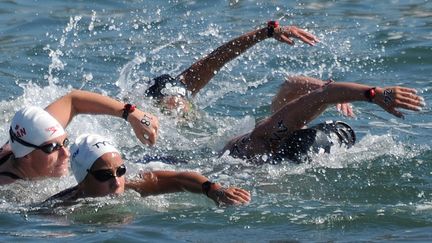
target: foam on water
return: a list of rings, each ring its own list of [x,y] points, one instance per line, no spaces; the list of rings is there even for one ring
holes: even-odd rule
[[[40,44],[29,51],[30,77],[20,78],[28,70],[14,69],[14,87],[20,87],[0,101],[1,115],[0,140],[6,142],[9,123],[16,110],[26,105],[45,106],[74,87],[95,91],[128,101],[159,117],[161,130],[158,145],[153,148],[140,144],[129,125],[121,119],[83,115],[75,118],[66,130],[72,140],[82,133],[95,132],[116,141],[124,155],[130,179],[142,170],[195,170],[225,185],[239,185],[251,191],[253,200],[249,206],[236,208],[215,208],[211,201],[198,195],[184,194],[142,198],[137,193],[128,192],[121,196],[79,200],[75,205],[45,206],[38,204],[48,197],[75,184],[73,176],[32,182],[22,182],[0,187],[0,211],[8,217],[20,216],[27,221],[19,230],[9,229],[0,232],[5,239],[78,237],[79,240],[104,235],[99,232],[114,232],[117,225],[130,225],[120,229],[132,233],[129,239],[141,239],[143,234],[152,235],[154,241],[163,239],[196,241],[205,231],[207,239],[233,241],[236,235],[252,234],[256,240],[301,239],[318,240],[353,240],[386,238],[379,232],[377,238],[357,238],[358,227],[373,236],[377,229],[390,228],[410,229],[414,226],[430,227],[430,156],[429,131],[432,127],[425,117],[430,117],[430,107],[418,114],[408,113],[406,121],[395,119],[377,107],[364,104],[355,105],[359,119],[350,121],[359,135],[358,143],[349,150],[335,148],[331,154],[316,155],[311,163],[297,165],[286,162],[278,165],[266,164],[259,166],[218,153],[228,140],[253,128],[256,120],[268,115],[272,96],[285,77],[291,75],[307,75],[326,79],[331,77],[337,80],[358,81],[373,85],[416,85],[423,96],[430,97],[430,82],[424,76],[429,60],[426,54],[429,47],[415,47],[431,39],[428,31],[407,30],[405,26],[428,26],[427,4],[389,4],[390,11],[377,12],[382,6],[370,10],[365,3],[354,4],[358,11],[349,11],[351,3],[289,3],[259,2],[249,5],[241,1],[231,1],[215,8],[229,12],[230,17],[209,17],[208,2],[193,1],[185,2],[172,1],[168,4],[146,2],[137,7],[132,3],[104,3],[103,8],[72,10],[68,8],[55,16],[64,26],[48,30]],[[234,36],[262,25],[267,19],[270,12],[282,22],[306,27],[323,41],[311,48],[297,41],[295,46],[283,45],[274,40],[263,41],[221,69],[206,88],[193,99],[196,110],[192,116],[186,119],[163,113],[149,99],[143,99],[146,82],[165,72],[175,76],[195,61]],[[146,155],[174,156],[186,160],[188,164],[138,163]],[[337,113],[330,109],[323,118],[338,118]],[[419,24],[411,19],[413,15],[423,19]],[[10,46],[15,37],[9,41],[5,36],[5,45]],[[406,63],[413,64],[417,71],[412,71]],[[347,18],[342,23],[334,18]],[[224,233],[213,229],[221,226]],[[17,67],[24,63],[12,63]],[[12,28],[8,33],[18,31]],[[9,76],[10,71],[2,69]]]
[[[194,170],[204,173],[214,180],[220,181],[227,185],[234,185],[239,184],[257,186],[259,191],[272,185],[277,187],[282,186],[278,183],[285,180],[293,175],[308,175],[311,171],[315,171],[319,174],[325,174],[326,169],[334,169],[364,167],[368,163],[382,156],[410,159],[418,155],[423,149],[413,151],[408,149],[406,145],[395,141],[390,133],[384,136],[365,135],[354,147],[349,150],[335,148],[331,154],[324,154],[315,156],[312,163],[297,165],[287,162],[280,165],[268,165],[257,166],[250,164],[243,160],[232,158],[226,155],[218,158],[216,153],[208,153],[208,151],[218,151],[230,137],[249,131],[253,128],[255,122],[253,118],[236,119],[228,117],[213,117],[203,111],[199,122],[193,120],[184,122],[179,119],[173,124],[173,117],[160,113],[157,108],[153,108],[153,112],[159,116],[162,128],[160,134],[159,143],[164,144],[163,148],[149,148],[139,144],[130,128],[123,120],[114,118],[108,120],[106,116],[88,116],[84,115],[76,117],[66,130],[72,140],[82,133],[94,132],[106,136],[114,141],[122,141],[118,145],[124,152],[129,168],[129,175],[133,176],[143,170],[169,169],[174,170]],[[29,210],[28,206],[42,201],[51,195],[76,184],[72,176],[68,176],[61,179],[51,179],[35,182],[24,181],[2,187],[0,194],[8,203],[2,206],[2,212],[25,212]],[[61,87],[54,84],[44,87],[30,83],[22,86],[24,91],[22,96],[10,101],[2,101],[0,107],[8,113],[4,117],[6,124],[17,108],[14,104],[46,106],[60,95],[67,93],[70,89]],[[139,160],[143,154],[161,154],[180,155],[182,151],[194,151],[195,155],[188,153],[189,164],[181,167],[162,163],[135,164],[134,161]],[[151,203],[142,206],[156,210],[169,207],[177,202],[164,199],[163,195],[156,199],[143,199],[138,196],[125,196],[130,201],[129,205],[150,201]],[[6,141],[7,125],[2,128],[2,140]],[[94,199],[97,207],[105,207],[100,203],[107,200]],[[78,208],[68,209],[67,214],[74,214]],[[389,126],[407,127],[402,124],[396,123]],[[141,104],[147,108],[153,104],[149,102]],[[93,124],[86,128],[80,124]],[[113,204],[125,202],[113,200]],[[392,161],[386,161],[385,164],[391,165]],[[290,190],[282,185],[283,190]],[[188,122],[194,123],[190,128]],[[380,123],[372,124],[380,127]],[[324,219],[315,219],[319,221]]]

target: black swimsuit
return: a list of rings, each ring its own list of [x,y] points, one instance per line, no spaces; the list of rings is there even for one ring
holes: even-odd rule
[[[11,172],[5,171],[1,172],[0,171],[0,176],[4,176],[9,177],[15,180],[22,179],[22,178]],[[0,165],[1,165],[7,161],[10,157],[11,155],[12,157],[12,152],[8,154],[2,158],[0,158]]]
[[[346,123],[339,121],[328,121],[316,125],[306,129],[301,129],[294,132],[287,138],[283,139],[275,153],[272,157],[273,160],[278,162],[284,159],[288,159],[297,163],[307,162],[311,160],[310,154],[317,154],[321,152],[330,153],[331,147],[336,146],[344,146],[349,148],[355,144],[356,140],[356,136],[354,130]]]
[[[45,201],[45,202],[55,200],[68,200],[72,199],[75,194],[74,194],[77,189],[78,189],[78,185],[64,190],[52,196]]]
[[[311,161],[311,154],[317,154],[321,152],[330,153],[331,147],[336,146],[344,146],[349,148],[355,144],[356,138],[354,130],[346,123],[339,121],[330,121],[321,123],[306,129],[301,129],[293,132],[288,136],[282,139],[273,154],[269,154],[267,159],[263,161],[260,156],[252,157],[245,157],[242,148],[246,147],[249,138],[249,134],[243,135],[243,137],[238,138],[230,149],[230,156],[237,158],[241,158],[248,159],[250,162],[260,164],[264,163],[277,164],[286,159],[293,162],[298,163],[308,162]]]
[[[11,178],[15,180],[22,179],[22,178],[11,172],[0,172],[0,176],[6,176]]]

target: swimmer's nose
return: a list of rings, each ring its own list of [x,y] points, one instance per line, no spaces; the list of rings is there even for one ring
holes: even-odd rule
[[[63,146],[64,147],[61,147],[59,152],[60,152],[62,156],[64,156],[68,158],[70,157],[70,153],[69,149]]]
[[[121,181],[120,183],[121,178],[119,177],[115,177],[111,179],[110,184],[113,189],[116,189],[120,187],[121,185]]]

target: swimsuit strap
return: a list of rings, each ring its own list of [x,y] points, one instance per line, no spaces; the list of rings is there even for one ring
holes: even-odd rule
[[[11,178],[15,180],[22,179],[22,178],[11,172],[10,172],[4,171],[6,172],[0,172],[0,176],[6,176]]]
[[[22,179],[22,178],[11,172],[3,171],[5,172],[0,172],[0,176],[6,176],[11,178],[15,180]],[[7,154],[4,157],[0,158],[0,165],[1,165],[7,161],[12,155],[13,153],[11,152]]]
[[[11,156],[13,153],[11,152],[7,154],[3,157],[1,158],[0,159],[0,165],[1,165],[7,161]]]
[[[52,196],[45,201],[45,202],[53,200],[64,200],[66,196],[70,196],[72,193],[78,189],[78,185],[64,190]]]

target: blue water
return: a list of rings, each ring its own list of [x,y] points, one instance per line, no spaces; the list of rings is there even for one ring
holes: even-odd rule
[[[432,2],[423,0],[361,1],[230,1],[22,1],[0,1],[0,102],[1,112],[0,141],[6,141],[7,129],[14,112],[23,106],[33,104],[45,106],[73,88],[96,91],[120,99],[126,99],[159,116],[161,124],[161,134],[156,148],[141,146],[124,120],[105,117],[80,116],[66,129],[72,139],[84,132],[96,132],[114,139],[125,154],[132,176],[140,170],[163,169],[198,171],[226,185],[237,185],[252,191],[252,201],[248,206],[220,208],[202,196],[184,193],[144,198],[130,191],[120,197],[82,200],[76,204],[56,207],[38,204],[51,195],[76,183],[72,176],[35,182],[23,182],[0,187],[0,241],[124,241],[242,242],[293,241],[432,241],[432,235],[432,114],[430,108],[432,97]],[[256,120],[268,116],[271,99],[285,76],[299,74],[382,86],[399,85],[414,87],[426,99],[427,107],[419,113],[406,112],[406,120],[396,119],[373,104],[354,103],[357,119],[345,119],[332,107],[317,120],[341,119],[351,124],[357,132],[360,141],[352,149],[316,158],[312,164],[294,165],[290,164],[255,166],[241,160],[214,154],[230,137],[252,128]],[[239,58],[229,63],[195,99],[196,114],[185,122],[163,114],[143,97],[143,82],[162,73],[177,74],[201,57],[231,38],[258,27],[270,19],[278,19],[284,24],[294,24],[308,29],[323,41],[312,48],[298,42],[293,48],[273,40],[263,41]],[[169,155],[190,161],[187,165],[136,164],[144,155]]]

